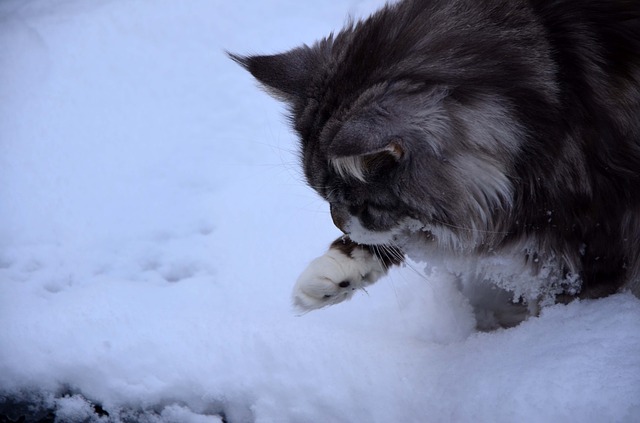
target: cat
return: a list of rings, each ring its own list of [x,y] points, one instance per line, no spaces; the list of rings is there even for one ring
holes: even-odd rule
[[[403,263],[406,257],[448,269],[457,276],[464,291],[486,286],[509,291],[504,303],[526,307],[525,316],[536,313],[539,306],[579,298],[597,298],[627,289],[640,295],[640,2],[633,0],[405,0],[385,6],[365,20],[351,21],[338,33],[277,55],[229,56],[249,71],[267,91],[288,105],[293,128],[301,139],[301,161],[307,183],[329,203],[332,219],[344,235],[302,273],[294,288],[294,303],[304,311],[342,302],[387,273],[388,268]],[[508,318],[491,324],[506,326],[516,324]]]

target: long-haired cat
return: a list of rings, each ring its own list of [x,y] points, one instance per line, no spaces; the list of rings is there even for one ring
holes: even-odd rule
[[[457,275],[465,290],[490,284],[512,292],[507,299],[534,307],[552,301],[600,297],[628,288],[640,294],[640,3],[636,0],[406,0],[386,6],[366,20],[351,23],[339,33],[278,55],[234,56],[268,91],[288,104],[292,123],[301,141],[301,161],[309,185],[329,202],[333,221],[345,234],[303,272],[294,289],[294,303],[307,310],[341,302],[408,257],[443,267]],[[508,326],[515,323],[507,319],[496,323]]]

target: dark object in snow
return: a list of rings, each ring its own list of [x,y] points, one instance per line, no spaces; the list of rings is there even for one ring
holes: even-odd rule
[[[47,407],[38,397],[32,401],[8,397],[0,396],[0,423],[12,423],[16,422],[23,423],[53,423],[55,420],[55,414],[53,408]]]
[[[160,415],[159,411],[153,408],[145,410],[129,408],[119,408],[114,412],[115,416],[111,416],[109,412],[102,405],[92,403],[80,395],[63,394],[58,398],[75,398],[88,406],[75,415],[70,415],[68,411],[63,411],[60,417],[60,406],[53,397],[45,396],[36,392],[31,393],[23,392],[16,396],[0,396],[0,423],[109,423],[118,421],[124,423],[138,423],[142,421],[157,421]],[[206,414],[202,416],[218,416],[223,423],[228,423],[223,412],[215,414]]]

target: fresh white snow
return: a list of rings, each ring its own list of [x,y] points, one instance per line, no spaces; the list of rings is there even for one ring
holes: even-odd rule
[[[399,269],[347,303],[299,316],[291,306],[291,290],[298,274],[340,234],[331,223],[327,206],[305,185],[297,162],[295,137],[288,128],[282,106],[258,89],[247,73],[224,56],[224,49],[241,53],[272,53],[315,40],[342,26],[347,15],[364,16],[383,4],[382,0],[269,1],[173,0],[4,0],[0,5],[0,329],[0,401],[20,399],[54,408],[59,422],[124,422],[193,423],[238,422],[640,422],[640,301],[629,294],[551,307],[516,328],[477,334],[469,306],[446,277],[435,272],[424,276],[418,263]],[[96,404],[109,414],[95,413]]]

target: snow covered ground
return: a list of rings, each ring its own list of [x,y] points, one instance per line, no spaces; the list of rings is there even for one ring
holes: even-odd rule
[[[382,0],[269,1],[169,0],[3,0],[0,4],[0,338],[0,412],[16,417],[31,406],[30,417],[52,409],[60,422],[290,422],[640,422],[640,301],[628,294],[550,308],[514,329],[476,334],[470,309],[444,276],[419,274],[419,264],[398,270],[350,302],[300,316],[290,306],[290,290],[299,272],[337,236],[325,204],[303,183],[296,157],[296,140],[287,127],[281,106],[255,87],[249,75],[225,57],[223,49],[241,53],[276,52],[316,39],[342,26],[347,15],[364,16],[382,4]]]

